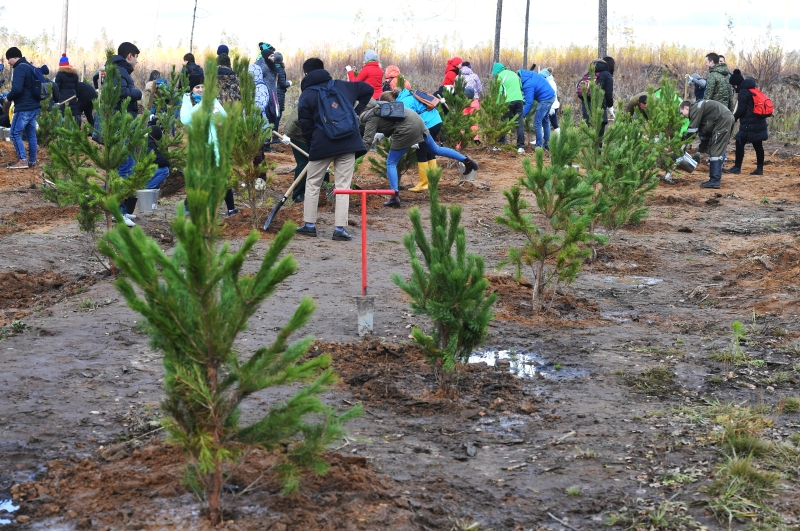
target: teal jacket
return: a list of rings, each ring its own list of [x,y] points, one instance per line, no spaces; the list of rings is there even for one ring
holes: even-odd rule
[[[506,69],[506,67],[500,63],[495,63],[492,70],[492,75],[497,77],[502,84],[501,89],[501,94],[506,96],[506,103],[509,103],[517,101],[524,101],[520,77],[512,71]]]
[[[435,126],[442,123],[441,117],[437,109],[429,109],[422,103],[416,99],[408,89],[403,89],[399,94],[397,98],[397,102],[402,102],[406,108],[416,112],[422,118],[426,128],[429,130]]]
[[[227,113],[217,99],[214,99],[214,107],[215,115],[212,117],[209,130],[209,143],[213,144],[217,161],[217,165],[219,165],[219,153],[216,123],[219,120],[227,117]],[[190,93],[184,94],[180,111],[180,119],[183,124],[187,126],[191,124],[193,114],[201,108],[201,104],[193,104]]]

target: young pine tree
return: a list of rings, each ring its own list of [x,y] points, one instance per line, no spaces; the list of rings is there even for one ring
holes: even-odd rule
[[[504,208],[504,215],[496,217],[496,221],[523,235],[524,242],[522,247],[509,249],[506,262],[515,266],[517,280],[521,276],[523,266],[529,266],[533,275],[532,303],[534,311],[541,309],[545,290],[548,286],[553,287],[560,283],[570,284],[580,271],[583,260],[592,253],[584,244],[601,237],[594,236],[589,230],[590,223],[602,208],[592,204],[593,189],[573,165],[580,148],[580,137],[572,122],[572,110],[566,107],[560,134],[550,138],[550,163],[545,165],[543,148],[536,148],[536,166],[533,167],[529,158],[522,159],[525,177],[520,178],[520,184],[534,195],[538,213],[546,218],[545,224],[540,227],[535,223],[527,202],[521,196],[521,186],[515,186],[503,192],[508,204]]]
[[[497,147],[510,150],[516,147],[512,144],[508,144],[504,146],[500,145],[500,139],[515,130],[516,124],[515,117],[503,121],[503,117],[508,109],[505,96],[501,90],[502,84],[498,78],[494,76],[489,85],[489,89],[487,97],[483,98],[481,102],[481,109],[478,115],[478,121],[480,133],[483,145],[488,148]]]
[[[267,160],[263,155],[263,145],[270,140],[272,129],[255,103],[255,83],[248,70],[249,64],[246,58],[234,57],[234,68],[239,78],[241,94],[241,110],[237,110],[239,106],[235,101],[230,112],[242,114],[242,119],[237,121],[234,133],[236,139],[232,150],[233,164],[233,181],[232,186],[235,190],[239,184],[245,203],[250,207],[252,227],[256,228],[259,222],[261,206],[268,207],[265,202],[267,193],[266,186],[272,180],[275,163]],[[256,181],[263,176],[265,182],[263,187]],[[217,66],[212,66],[215,71]]]
[[[36,120],[39,127],[37,131],[37,140],[40,146],[48,146],[58,138],[58,127],[63,125],[63,117],[59,107],[53,100],[53,84],[48,84],[48,98],[41,102],[40,112]]]
[[[484,262],[482,257],[466,252],[466,237],[464,228],[460,226],[462,208],[458,205],[443,206],[438,203],[438,185],[442,172],[441,168],[428,170],[430,199],[431,237],[425,235],[418,206],[409,211],[413,232],[404,236],[404,242],[411,259],[412,275],[408,282],[395,272],[391,278],[411,299],[411,307],[414,313],[427,315],[434,324],[429,336],[416,327],[412,331],[414,341],[423,348],[441,387],[449,392],[455,392],[461,371],[473,349],[483,341],[488,331],[488,324],[493,317],[492,306],[497,298],[496,294],[485,294],[490,282],[484,277]]]
[[[447,107],[446,113],[443,105],[439,107],[439,112],[442,118],[441,136],[448,145],[465,147],[472,146],[475,133],[471,128],[478,123],[478,116],[479,110],[471,114],[464,114],[465,109],[469,109],[472,102],[464,93],[466,82],[462,76],[457,76],[452,92],[445,92],[444,96]]]
[[[682,154],[682,146],[686,143],[682,136],[688,128],[688,118],[684,118],[680,113],[679,107],[682,99],[677,90],[675,82],[664,71],[659,88],[655,91],[649,90],[647,112],[648,118],[644,126],[646,136],[653,139],[652,147],[658,155],[656,165],[662,172],[671,172],[674,168],[676,158]]]
[[[186,184],[190,218],[185,217],[183,205],[179,205],[172,226],[178,243],[169,256],[138,227],[127,231],[113,197],[106,200],[106,208],[117,216],[117,228],[107,233],[100,249],[124,271],[116,286],[132,309],[146,317],[153,347],[163,352],[165,374],[164,425],[171,439],[187,456],[185,483],[207,499],[210,518],[215,525],[222,515],[221,500],[226,470],[252,447],[277,450],[278,464],[275,469],[287,492],[298,488],[302,467],[323,474],[328,467],[323,458],[327,445],[344,434],[342,423],[359,413],[356,407],[341,415],[321,401],[320,395],[336,381],[327,355],[300,362],[314,340],[310,336],[290,345],[287,338],[307,322],[316,305],[305,297],[271,346],[257,349],[241,361],[233,342],[261,305],[297,267],[291,254],[281,257],[296,228],[287,222],[267,251],[257,273],[242,274],[242,265],[260,236],[254,229],[237,251],[219,243],[220,226],[216,214],[226,192],[231,168],[230,158],[239,116],[232,112],[226,119],[212,113],[216,86],[210,83],[188,129]],[[245,426],[240,423],[240,404],[252,394],[269,387],[309,381],[286,400],[272,404],[265,417]],[[208,138],[212,119],[216,124],[219,158]]]
[[[162,127],[164,133],[157,143],[159,151],[165,155],[169,161],[170,171],[182,172],[184,168],[186,155],[185,142],[185,137],[182,124],[179,118],[179,113],[185,88],[188,84],[188,77],[173,66],[167,83],[163,83],[157,86],[154,97],[154,102],[156,123]],[[152,109],[145,109],[144,112],[149,114]]]
[[[154,155],[146,153],[147,116],[134,117],[125,111],[130,98],[120,102],[120,77],[116,66],[111,62],[109,53],[106,66],[106,80],[97,103],[100,133],[103,143],[99,144],[86,134],[91,131],[88,123],[79,128],[69,112],[65,112],[64,124],[56,129],[60,139],[49,146],[50,163],[43,170],[56,185],[59,204],[78,204],[80,208],[78,221],[81,228],[93,237],[96,220],[104,214],[110,230],[112,218],[116,213],[122,200],[135,195],[136,190],[142,188],[155,172]],[[131,156],[135,161],[132,174],[126,180],[120,177],[118,169]]]

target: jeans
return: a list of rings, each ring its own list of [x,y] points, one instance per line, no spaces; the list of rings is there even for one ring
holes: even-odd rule
[[[533,119],[537,146],[547,148],[549,147],[550,131],[550,126],[549,113],[553,103],[555,102],[555,97],[538,102]]]
[[[452,149],[439,146],[436,144],[431,135],[424,135],[423,142],[420,143],[420,149],[424,149],[430,153],[452,159],[460,162],[465,161],[467,157]],[[399,177],[397,171],[397,165],[408,148],[400,150],[390,150],[386,161],[388,177],[391,189],[395,191],[399,191]]]
[[[502,120],[508,120],[515,116],[517,121],[517,148],[524,148],[525,143],[523,115],[522,113],[524,105],[524,101],[520,100],[508,103],[508,111],[503,115]],[[506,143],[506,138],[502,137],[500,140],[502,144]]]
[[[40,110],[36,110],[15,112],[13,118],[11,125],[10,137],[15,149],[19,160],[23,161],[27,160],[30,163],[35,163],[38,148],[36,132],[36,118],[38,117]],[[30,156],[26,157],[25,148],[21,136],[23,131],[25,132],[28,140],[29,152]]]
[[[552,113],[549,117],[550,126],[551,130],[554,130],[559,128],[559,126],[558,111]]]
[[[155,170],[153,177],[148,181],[145,187],[147,189],[157,189],[169,175],[169,167],[160,167]]]

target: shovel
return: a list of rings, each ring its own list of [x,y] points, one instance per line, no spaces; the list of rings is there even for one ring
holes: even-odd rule
[[[263,230],[267,230],[272,221],[278,212],[285,203],[292,192],[298,184],[306,175],[309,166],[306,166],[291,185],[284,195],[281,198],[268,217],[263,227]]]

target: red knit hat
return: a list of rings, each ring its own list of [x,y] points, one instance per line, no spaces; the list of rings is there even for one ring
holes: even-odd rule
[[[68,58],[65,52],[61,57],[59,61],[59,67],[68,66],[66,67],[70,66]]]

